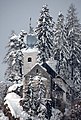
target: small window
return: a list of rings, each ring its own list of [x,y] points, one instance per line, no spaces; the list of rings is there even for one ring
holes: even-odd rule
[[[32,62],[32,58],[30,56],[28,59],[28,62]]]
[[[38,69],[36,69],[36,73],[38,74]]]

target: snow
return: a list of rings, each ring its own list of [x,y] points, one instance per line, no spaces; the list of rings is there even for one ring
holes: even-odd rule
[[[23,53],[27,52],[26,53],[38,52],[38,49],[34,47],[35,48],[29,48],[25,50],[24,48]]]
[[[8,100],[11,99],[9,100],[13,99],[11,100],[16,99],[20,99],[20,96],[13,92],[12,93],[8,93],[5,98],[4,100]]]
[[[11,37],[10,40],[18,39],[18,37],[19,36],[15,35]]]
[[[35,63],[33,67],[31,68],[29,72],[37,65],[39,65],[43,70],[47,71],[42,65],[41,67],[42,63],[37,63],[39,62]]]
[[[38,75],[34,77],[33,76],[33,80],[39,80],[40,78],[40,76]],[[43,77],[41,77],[41,80],[47,80],[47,78]]]
[[[57,61],[51,58],[50,58],[48,62],[47,60],[47,63],[56,73],[56,69]]]
[[[20,114],[18,113],[22,111],[22,110],[21,106],[19,109],[20,104],[19,106],[20,97],[21,96],[19,96],[13,92],[12,93],[8,93],[5,98],[5,100],[6,100],[4,104],[7,104],[11,112],[12,116],[14,116],[15,118]]]
[[[27,115],[23,110],[23,107],[19,105],[21,104],[19,103],[21,99],[20,96],[13,92],[12,93],[8,93],[5,98],[5,103],[3,104],[7,104],[11,112],[12,116],[14,116],[16,118],[20,117],[21,119],[22,120],[26,120],[24,119],[23,118],[23,114],[22,113],[24,112],[25,116],[26,119],[27,117],[26,118]]]
[[[19,116],[20,120],[26,120],[27,118],[31,118],[29,117],[31,116],[29,115],[24,111],[23,110],[22,105],[21,107],[19,101],[21,100],[20,96],[19,96],[13,92],[12,93],[8,93],[5,98],[5,103],[3,104],[7,104],[11,112],[12,116],[15,116],[13,117],[18,118]],[[33,119],[34,120],[39,120],[39,117],[40,115],[40,118],[42,116],[43,118],[43,114],[40,114],[39,115],[39,116],[34,116],[34,118],[32,115],[31,117],[33,117]],[[40,108],[38,109],[42,111],[42,113],[46,110],[44,109],[46,109],[44,105],[41,105],[41,110]],[[8,120],[9,119],[5,119],[4,120]],[[0,119],[1,120],[3,120],[3,119]],[[46,120],[46,119],[45,118],[45,120]]]
[[[53,31],[54,24],[52,23],[54,23],[51,16],[50,16],[48,7],[47,6],[43,6],[43,7],[40,13],[39,19],[37,23],[37,26],[35,30],[37,37],[38,40],[36,45],[40,52],[40,54],[38,54],[38,58],[36,59],[40,62],[43,62],[43,60],[47,61],[51,55],[52,57],[53,55],[53,40],[54,36]]]
[[[7,104],[11,112],[12,116],[14,116],[16,118],[20,117],[20,120],[25,120],[29,117],[31,116],[29,115],[24,111],[23,110],[22,105],[21,107],[19,101],[21,100],[20,96],[19,96],[13,92],[12,93],[8,93],[5,98],[5,103],[3,104]],[[50,120],[57,120],[58,117],[58,120],[60,120],[59,117],[60,116],[62,116],[62,113],[57,109],[52,108],[52,116]],[[38,116],[34,116],[34,120],[39,120],[41,117],[44,118],[44,116],[43,112],[47,111],[46,110],[45,106],[41,104],[41,110],[39,107],[39,110],[43,111],[39,113]],[[3,120],[8,120],[9,119],[2,114],[4,113],[0,113],[0,115],[1,119],[0,120],[2,120],[4,119],[3,118],[5,119]],[[46,119],[47,118],[43,119],[46,120]]]
[[[22,84],[14,84],[8,88],[8,92],[11,92],[16,90],[17,88],[22,86]]]

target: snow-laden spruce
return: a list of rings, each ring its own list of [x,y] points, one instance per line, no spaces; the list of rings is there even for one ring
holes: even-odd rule
[[[24,98],[24,102],[23,107],[26,112],[32,117],[36,117],[37,115],[37,118],[44,119],[45,119],[46,107],[44,101],[42,101],[46,98],[44,97],[45,95],[45,87],[43,83],[42,84],[42,80],[48,80],[44,78],[40,78],[42,77],[39,75],[35,76],[32,78],[31,75],[28,83],[28,90],[26,91],[27,93],[27,95],[25,99]]]
[[[24,36],[27,34],[23,31],[21,31],[19,35],[17,35],[14,33],[11,34],[8,44],[7,48],[8,48],[7,54],[6,55],[4,59],[4,62],[7,63],[8,67],[5,73],[6,79],[10,81],[17,81],[21,80],[22,76],[22,71],[23,59],[23,55],[22,50],[25,46],[24,40]]]
[[[78,70],[80,73],[79,69],[81,65],[81,24],[79,24],[79,21],[77,17],[76,10],[73,4],[71,4],[68,10],[68,11],[66,19],[66,28],[67,36],[66,35],[67,39],[66,39],[69,45],[69,49],[70,55],[68,61],[68,66],[70,66],[68,70],[69,74],[70,72],[71,74],[70,73],[68,79],[73,81],[74,84],[74,82],[76,83],[78,82],[76,82],[74,81],[80,80],[80,75],[77,77],[79,77],[78,79],[74,79],[77,78],[73,76],[77,76]],[[75,69],[77,69],[77,73],[76,71]],[[79,83],[80,83],[79,81],[78,84]]]
[[[40,16],[39,17],[37,26],[35,30],[37,37],[38,41],[37,42],[37,47],[39,51],[38,56],[38,61],[40,62],[47,61],[51,56],[52,58],[53,52],[53,42],[54,34],[53,33],[54,23],[52,18],[49,14],[49,10],[47,5],[44,5],[42,8],[41,13],[40,11]]]
[[[63,78],[66,78],[67,69],[65,68],[67,68],[67,64],[66,63],[69,56],[68,43],[66,40],[66,32],[64,22],[64,17],[62,13],[63,12],[59,12],[59,13],[56,24],[55,24],[54,39],[54,59],[57,60],[57,64],[56,67],[57,73],[62,75]]]

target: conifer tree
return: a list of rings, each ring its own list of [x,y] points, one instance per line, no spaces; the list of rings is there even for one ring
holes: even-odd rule
[[[33,78],[30,76],[28,84],[28,88],[26,92],[27,92],[27,95],[24,101],[23,107],[26,112],[31,116],[30,118],[37,116],[37,118],[44,119],[45,118],[45,114],[46,108],[44,104],[43,102],[42,104],[42,93],[45,91],[41,88],[42,86],[43,85],[41,80],[41,76],[40,75],[36,77],[38,77],[37,81],[36,78]],[[44,99],[44,96],[43,97]]]
[[[22,67],[23,63],[22,65],[23,57],[22,50],[25,46],[23,39],[24,41],[24,35],[27,34],[23,31],[20,31],[22,32],[18,35],[17,35],[13,32],[9,40],[8,47],[7,45],[8,50],[6,55],[4,59],[4,62],[7,63],[8,67],[5,73],[6,79],[13,82],[16,81],[16,82],[22,79]]]
[[[52,18],[49,14],[49,10],[47,5],[44,5],[42,8],[41,12],[40,13],[40,17],[39,17],[37,26],[35,30],[37,37],[38,41],[37,42],[37,47],[39,51],[38,56],[38,60],[39,62],[43,62],[47,61],[51,56],[52,58],[53,50],[53,38],[54,36],[53,31],[54,23]]]
[[[68,10],[68,11],[66,19],[66,31],[67,35],[66,33],[66,39],[69,45],[69,49],[70,55],[68,61],[68,65],[70,69],[71,75],[70,77],[69,75],[69,79],[71,82],[71,79],[73,84],[75,80],[75,79],[74,75],[77,74],[78,72],[77,73],[75,72],[76,70],[74,69],[79,69],[79,67],[81,64],[81,24],[80,26],[79,21],[77,17],[76,10],[73,4],[71,4]],[[80,77],[79,75],[78,77]],[[80,78],[79,79],[80,81]]]
[[[67,61],[67,60],[69,56],[68,44],[66,40],[66,32],[64,22],[64,17],[61,11],[58,16],[57,22],[55,26],[54,37],[54,46],[55,44],[54,49],[54,59],[57,60],[57,64],[56,69],[58,74],[60,74],[65,78],[67,77],[65,77],[67,70],[67,63],[66,65]]]

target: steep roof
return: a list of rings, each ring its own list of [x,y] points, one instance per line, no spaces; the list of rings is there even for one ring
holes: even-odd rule
[[[46,63],[43,63],[42,65],[51,76],[52,78],[56,78],[54,77],[58,74]]]

